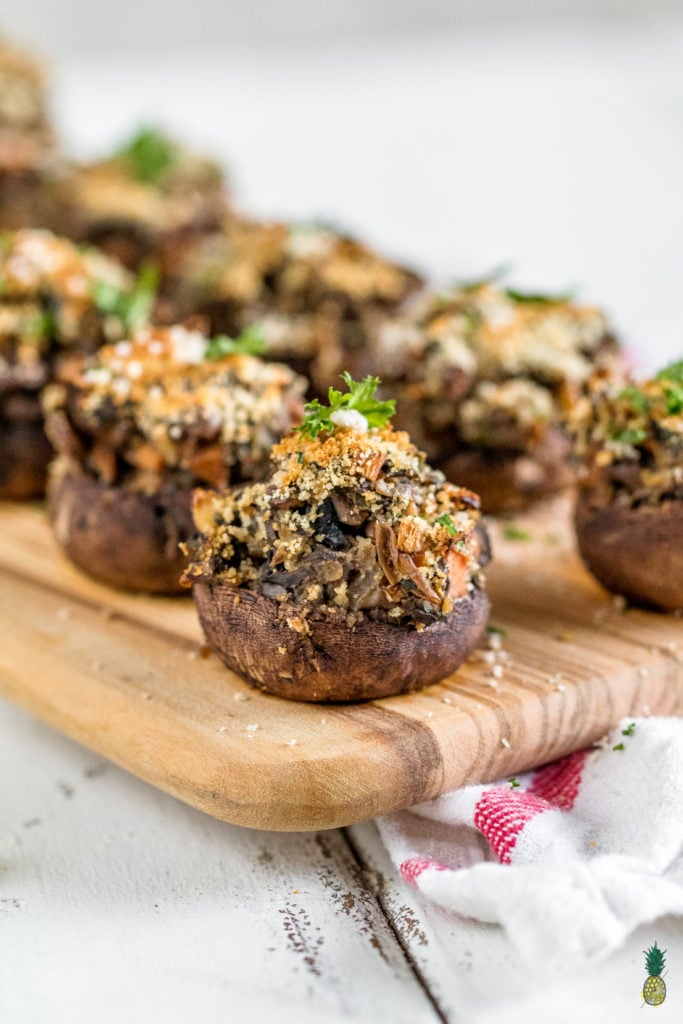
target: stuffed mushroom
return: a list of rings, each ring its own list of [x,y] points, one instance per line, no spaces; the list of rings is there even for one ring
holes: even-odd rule
[[[43,67],[32,57],[0,39],[0,229],[6,230],[27,227],[58,227],[62,209],[62,187],[64,167],[48,112]]]
[[[576,531],[580,553],[588,568],[607,588],[639,604],[651,605],[667,611],[683,609],[683,361],[670,365],[652,379],[620,389],[596,387],[590,399],[577,412],[577,448],[584,465],[576,509]]]
[[[373,698],[414,690],[448,676],[467,658],[484,628],[489,612],[482,571],[488,556],[487,539],[479,518],[479,500],[471,491],[447,483],[442,473],[431,469],[406,434],[387,425],[394,403],[375,400],[376,378],[357,383],[347,377],[348,393],[330,389],[330,406],[309,403],[303,424],[274,448],[271,474],[265,481],[221,493],[197,492],[193,511],[198,530],[185,580],[192,590],[208,640],[227,665],[267,692],[302,701],[346,701]]]
[[[142,330],[129,339],[101,349],[94,358],[66,367],[58,382],[46,391],[47,429],[58,456],[52,468],[48,491],[48,506],[58,540],[76,565],[105,583],[119,588],[165,593],[180,591],[179,578],[187,562],[179,547],[194,532],[190,510],[192,489],[201,484],[219,488],[265,475],[271,446],[300,418],[305,381],[284,365],[268,364],[247,352],[257,346],[251,334],[234,341],[226,337],[209,339],[199,333],[177,326]]]
[[[39,497],[44,491],[47,464],[52,454],[43,430],[40,391],[56,372],[59,364],[79,352],[95,350],[103,341],[120,339],[129,327],[129,315],[143,312],[139,302],[134,310],[135,282],[124,270],[95,251],[81,250],[66,240],[44,231],[26,229],[0,236],[0,422],[0,498],[21,499]]]
[[[173,307],[185,316],[194,312],[206,315],[211,331],[238,332],[257,321],[265,341],[267,359],[282,360],[308,376],[315,375],[319,393],[324,394],[343,367],[335,367],[329,376],[316,372],[316,365],[328,351],[357,351],[368,343],[366,326],[374,316],[396,314],[422,283],[418,274],[387,259],[357,241],[323,224],[290,225],[252,221],[232,216],[225,220],[222,232],[208,236],[186,249],[175,269],[176,279],[168,285]]]
[[[495,513],[515,512],[571,484],[570,442],[566,426],[567,414],[584,391],[587,379],[597,371],[612,376],[621,372],[617,347],[604,315],[595,308],[577,305],[564,296],[529,295],[484,282],[458,287],[445,294],[422,294],[401,317],[375,317],[364,329],[369,343],[353,353],[328,347],[316,363],[318,385],[353,355],[353,373],[381,373],[387,389],[399,397],[399,425],[405,427],[447,477],[469,486],[481,496],[484,511]]]

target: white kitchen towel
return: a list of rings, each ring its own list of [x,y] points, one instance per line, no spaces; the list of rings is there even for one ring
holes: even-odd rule
[[[525,960],[555,968],[576,967],[601,959],[622,944],[633,929],[666,913],[683,914],[683,718],[643,718],[623,721],[597,749],[579,752],[511,781],[467,787],[378,821],[382,838],[404,878],[426,898],[447,911],[502,925]]]

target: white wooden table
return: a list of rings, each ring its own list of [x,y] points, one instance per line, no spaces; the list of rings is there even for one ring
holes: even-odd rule
[[[231,161],[243,202],[255,211],[299,217],[325,213],[447,278],[451,273],[471,274],[512,257],[520,284],[562,286],[577,281],[608,304],[621,328],[650,367],[681,354],[680,299],[683,156],[683,24],[680,20],[612,34],[594,26],[569,28],[553,35],[475,35],[350,48],[318,56],[270,51],[143,56],[74,57],[59,69],[59,108],[66,130],[81,153],[109,144],[142,117],[156,117]],[[638,932],[612,960],[579,976],[554,977],[522,967],[500,930],[421,908],[387,861],[373,825],[311,835],[257,833],[225,825],[192,810],[96,758],[8,705],[0,705],[0,1015],[3,1024],[220,1021],[337,1022],[541,1022],[641,1021],[642,949],[654,939],[669,949],[669,996],[657,1019],[682,1019],[683,931],[680,920],[665,920]]]

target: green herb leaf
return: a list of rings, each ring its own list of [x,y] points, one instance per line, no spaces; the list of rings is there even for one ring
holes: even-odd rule
[[[522,786],[518,778],[514,777],[507,779],[511,789],[518,788]]]
[[[528,541],[532,539],[531,533],[511,523],[506,525],[503,530],[503,535],[506,540],[517,541]]]
[[[148,322],[155,301],[159,278],[158,270],[152,264],[142,267],[131,291],[122,289],[106,281],[95,281],[90,293],[94,303],[102,314],[119,317],[127,331],[133,332]]]
[[[655,379],[661,381],[666,381],[678,384],[683,385],[683,360],[676,361],[663,369],[657,374]]]
[[[609,432],[611,439],[618,443],[633,446],[637,446],[647,439],[647,431],[639,428],[627,428],[620,430],[611,428]]]
[[[512,288],[506,288],[504,291],[505,296],[514,302],[523,303],[548,304],[555,303],[562,303],[572,301],[575,297],[575,290],[571,289],[565,292],[556,294],[525,292]]]
[[[260,355],[266,353],[267,347],[264,337],[258,327],[251,325],[235,338],[231,338],[225,335],[219,335],[209,340],[203,358],[210,360],[219,360],[227,356],[235,354]]]
[[[500,627],[493,625],[488,625],[486,628],[486,632],[489,634],[494,634],[499,635],[504,639],[507,635],[506,630]]]
[[[613,751],[624,751],[625,747],[623,742],[620,742],[613,747]]]
[[[144,184],[158,184],[164,173],[175,161],[177,157],[177,147],[156,129],[149,127],[144,127],[126,144],[116,154],[127,161],[136,179]]]
[[[457,536],[458,531],[452,519],[448,514],[444,514],[436,519],[436,523],[442,526],[453,536]]]
[[[633,736],[636,726],[636,722],[631,722],[626,728],[622,730],[622,735],[627,736]]]
[[[649,403],[646,395],[638,388],[634,386],[630,386],[625,388],[618,394],[617,399],[627,401],[633,410],[640,413],[647,412],[649,408]]]
[[[674,386],[665,389],[667,415],[679,415],[683,410],[683,387]]]
[[[297,431],[313,439],[321,432],[335,429],[331,416],[336,410],[356,410],[365,417],[370,428],[385,427],[395,411],[395,400],[381,401],[374,397],[380,382],[380,378],[368,376],[358,383],[345,372],[341,375],[349,390],[346,394],[330,386],[328,392],[328,406],[323,406],[317,398],[304,406],[304,419]]]

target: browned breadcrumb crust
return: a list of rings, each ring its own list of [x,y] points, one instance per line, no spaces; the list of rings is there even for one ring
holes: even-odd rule
[[[361,354],[363,372],[381,372],[387,393],[395,394],[410,431],[436,460],[461,447],[517,454],[532,451],[552,428],[561,423],[596,369],[614,373],[619,363],[606,319],[599,310],[563,300],[532,301],[512,297],[505,291],[487,283],[473,288],[456,289],[444,295],[420,296],[406,317],[377,321],[369,349]],[[328,357],[325,374],[333,370]]]
[[[572,482],[566,421],[572,406],[585,391],[591,374],[620,379],[622,372],[620,355],[604,315],[599,310],[560,298],[528,297],[487,283],[453,289],[445,294],[425,293],[418,295],[397,317],[369,313],[365,323],[366,346],[350,350],[332,346],[321,350],[313,366],[313,379],[318,391],[345,367],[357,378],[378,373],[383,381],[382,394],[397,398],[396,426],[407,430],[433,463],[453,479],[480,492],[484,509],[495,513],[516,510]]]
[[[98,285],[107,284],[123,292],[134,285],[129,274],[94,250],[82,250],[66,239],[56,237],[47,231],[26,229],[0,235],[0,279],[3,283],[0,298],[0,390],[4,381],[13,385],[40,386],[46,371],[46,360],[58,352],[76,349],[93,349],[108,337],[114,339],[122,337],[123,325],[120,318],[102,315],[95,304],[94,291]]]
[[[237,353],[217,360],[206,358],[208,339],[200,333],[176,326],[141,330],[131,339],[101,348],[95,357],[64,369],[59,382],[45,392],[48,433],[58,452],[76,459],[91,473],[109,485],[125,482],[153,494],[171,472],[179,487],[187,489],[202,483],[220,487],[235,481],[257,479],[266,472],[270,449],[301,415],[305,381],[287,367]]]
[[[657,378],[619,388],[603,383],[594,387],[591,393],[575,408],[573,420],[577,455],[585,466],[581,484],[584,497],[595,507],[613,502],[634,507],[674,499],[683,501],[683,384],[681,378],[682,363],[661,373]]]
[[[362,432],[341,427],[310,440],[297,432],[288,435],[273,451],[273,473],[266,481],[224,494],[198,492],[195,498],[194,519],[200,534],[184,581],[212,580],[232,586],[248,588],[296,609],[289,624],[294,631],[306,632],[305,609],[314,608],[347,613],[349,627],[366,615],[377,620],[420,629],[448,615],[460,599],[482,584],[481,565],[485,562],[476,495],[446,482],[442,474],[431,469],[406,434],[389,427]]]
[[[205,238],[199,246],[189,247],[181,256],[176,267],[175,297],[183,311],[202,309],[211,317],[212,329],[234,333],[257,320],[266,342],[269,358],[284,359],[304,369],[324,349],[364,344],[361,313],[365,310],[396,312],[408,295],[422,283],[414,272],[385,259],[357,241],[324,227],[255,222],[234,217],[227,219],[222,232]]]

